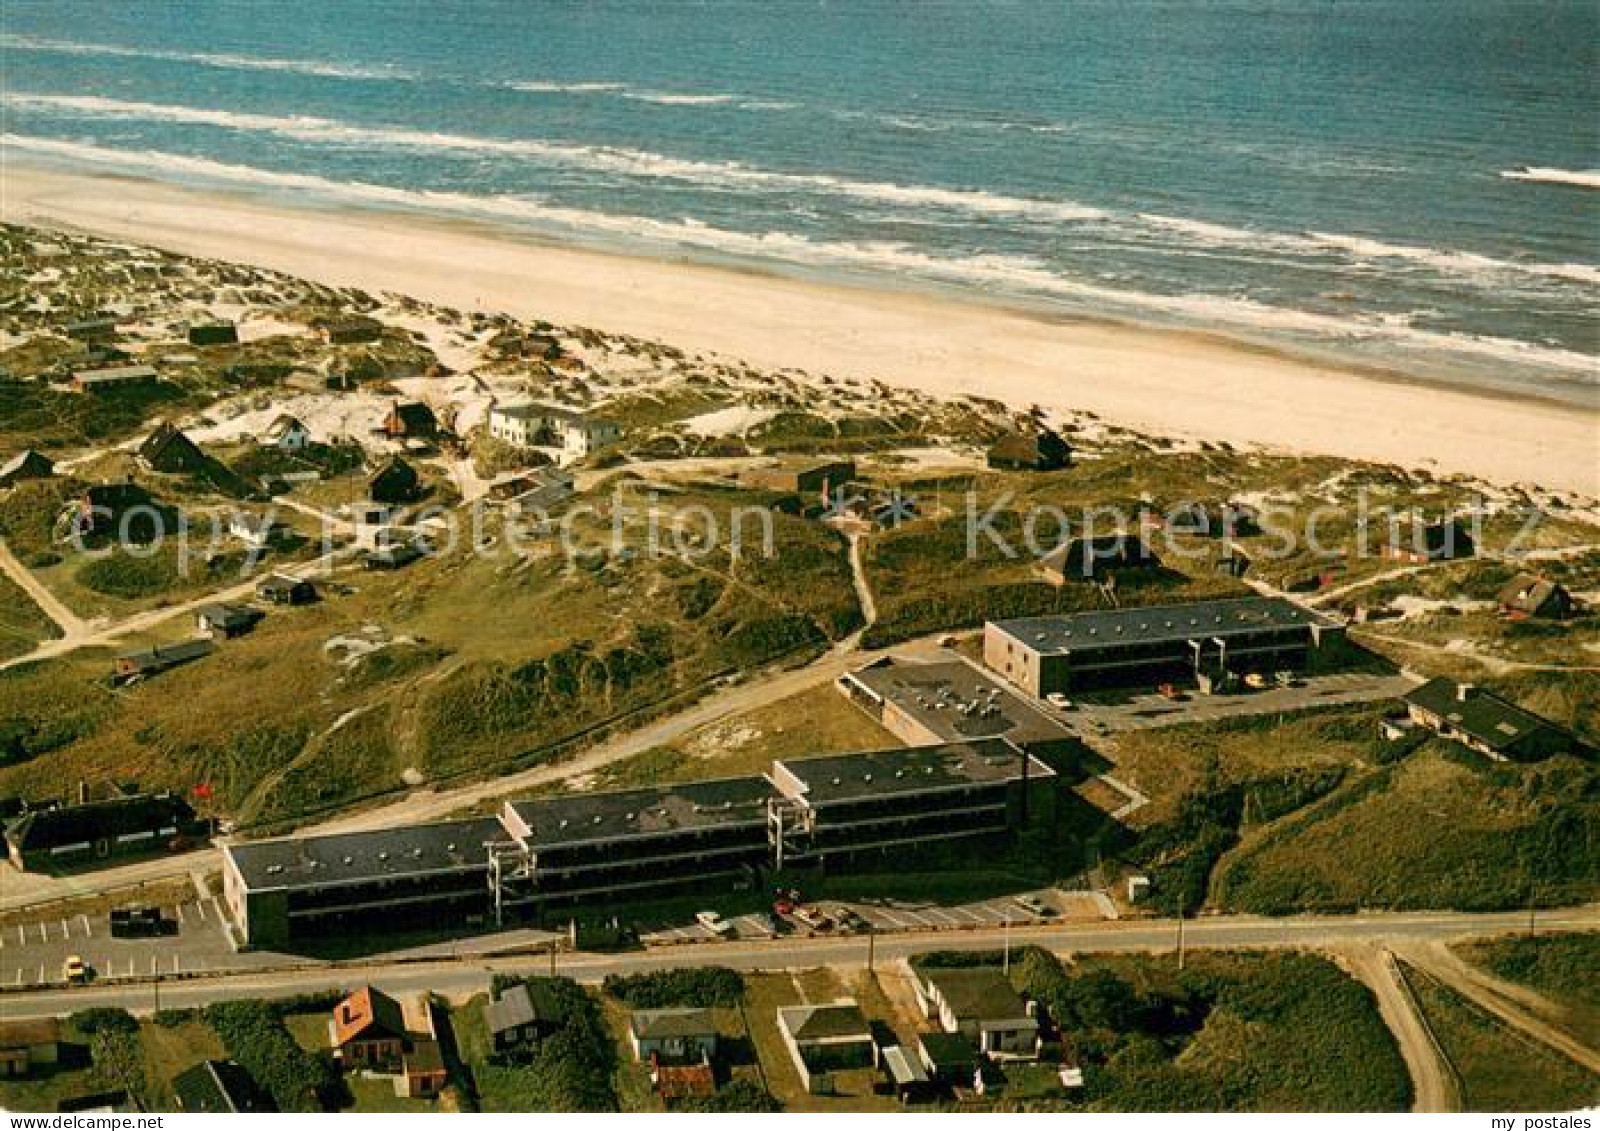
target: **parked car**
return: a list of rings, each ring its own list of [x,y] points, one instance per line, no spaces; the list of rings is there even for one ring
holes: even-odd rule
[[[826,913],[838,926],[844,932],[854,932],[867,929],[870,924],[850,908],[841,906],[829,908]]]
[[[1074,709],[1074,705],[1070,699],[1062,693],[1057,692],[1053,692],[1046,695],[1046,701],[1054,708],[1065,711]]]
[[[1259,673],[1252,672],[1244,675],[1244,682],[1245,686],[1253,690],[1264,690],[1268,685],[1266,677]]]
[[[71,955],[65,959],[62,970],[63,978],[69,985],[86,983],[89,979],[89,970],[81,956]]]
[[[1055,913],[1039,896],[1031,894],[1025,894],[1014,897],[1015,903],[1030,914],[1037,917],[1045,917]]]
[[[802,906],[796,908],[793,913],[793,917],[807,927],[814,931],[825,931],[831,929],[835,923],[820,909],[813,906]]]
[[[697,912],[695,918],[699,925],[718,937],[724,937],[734,932],[734,925],[722,917],[718,912],[710,910]]]
[[[1295,672],[1288,670],[1275,672],[1274,679],[1279,687],[1288,688],[1297,686],[1301,683]]]
[[[166,934],[166,925],[160,908],[152,906],[140,906],[128,908],[113,909],[110,914],[110,932],[113,938],[154,937]]]

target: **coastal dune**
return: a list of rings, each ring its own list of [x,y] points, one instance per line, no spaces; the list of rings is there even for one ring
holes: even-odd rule
[[[391,291],[466,310],[496,310],[659,340],[693,353],[712,353],[758,365],[873,379],[945,396],[978,395],[1018,406],[1091,412],[1107,421],[1158,435],[1368,460],[1593,498],[1600,495],[1600,414],[1545,402],[1479,394],[1309,362],[1199,334],[1060,320],[936,297],[800,281],[735,270],[549,246],[484,226],[387,212],[288,207],[253,198],[121,178],[61,173],[7,162],[0,174],[0,215],[6,222],[76,230],[194,255],[275,269],[332,285]]]

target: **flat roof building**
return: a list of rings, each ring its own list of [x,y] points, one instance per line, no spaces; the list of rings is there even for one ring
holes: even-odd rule
[[[739,777],[620,792],[585,793],[508,802],[501,813],[505,834],[493,860],[498,915],[513,907],[538,909],[555,904],[710,883],[750,884],[767,857],[767,805],[772,788],[764,777]]]
[[[776,865],[821,864],[862,854],[956,839],[1006,835],[1039,814],[1030,814],[1030,801],[1036,810],[1043,800],[1032,786],[1055,777],[1049,765],[1002,738],[976,741],[777,761],[770,776],[776,794],[770,807],[771,835]]]
[[[442,911],[467,921],[487,916],[490,908],[488,844],[504,838],[505,832],[497,818],[485,817],[323,836],[289,837],[229,844],[223,847],[224,899],[244,939],[251,946],[279,946],[339,929],[378,934],[391,930],[397,922],[432,923]]]
[[[1022,618],[986,623],[984,639],[984,663],[1016,686],[1036,696],[1094,686],[1123,685],[1223,671],[1236,673],[1307,668],[1338,653],[1345,631],[1340,622],[1280,597],[1247,597],[1177,605],[1121,608],[1065,615]]]
[[[1002,737],[1028,750],[1075,749],[1079,744],[1071,730],[988,672],[952,652],[940,659],[925,661],[889,656],[840,677],[838,687],[848,698],[906,744],[916,746]]]

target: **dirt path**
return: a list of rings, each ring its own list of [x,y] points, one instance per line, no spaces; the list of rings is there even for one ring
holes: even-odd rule
[[[88,624],[69,609],[18,560],[4,542],[0,540],[0,570],[22,589],[57,626],[62,634],[62,641],[70,640],[87,634],[89,630]]]
[[[1559,1012],[1556,1006],[1528,988],[1509,984],[1468,963],[1443,943],[1408,944],[1397,950],[1402,957],[1493,1015],[1509,1027],[1551,1048],[1600,1076],[1600,1055],[1540,1015]]]
[[[1395,1038],[1414,1086],[1413,1111],[1428,1113],[1461,1111],[1461,1102],[1453,1074],[1421,1016],[1409,991],[1401,979],[1391,951],[1376,947],[1362,946],[1345,950],[1342,954],[1351,972],[1374,993],[1383,1020]]]

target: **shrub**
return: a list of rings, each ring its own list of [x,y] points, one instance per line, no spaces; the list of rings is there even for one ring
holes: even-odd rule
[[[603,984],[603,991],[634,1009],[735,1006],[743,999],[744,983],[740,973],[720,966],[661,970],[625,976],[608,975]]]
[[[739,1112],[774,1113],[783,1110],[779,1101],[763,1088],[752,1081],[740,1079],[726,1084],[709,1097],[685,1099],[678,1106],[678,1110],[688,1112],[723,1113]]]
[[[204,1008],[203,1017],[218,1034],[231,1057],[243,1067],[271,1094],[281,1111],[290,1112],[312,1112],[325,1110],[340,1084],[331,1062],[302,1048],[283,1023],[279,1007],[257,1000],[218,1002]]]
[[[125,1009],[110,1007],[95,1007],[76,1012],[69,1017],[69,1023],[80,1032],[89,1035],[101,1033],[137,1033],[139,1026],[137,1020]]]

